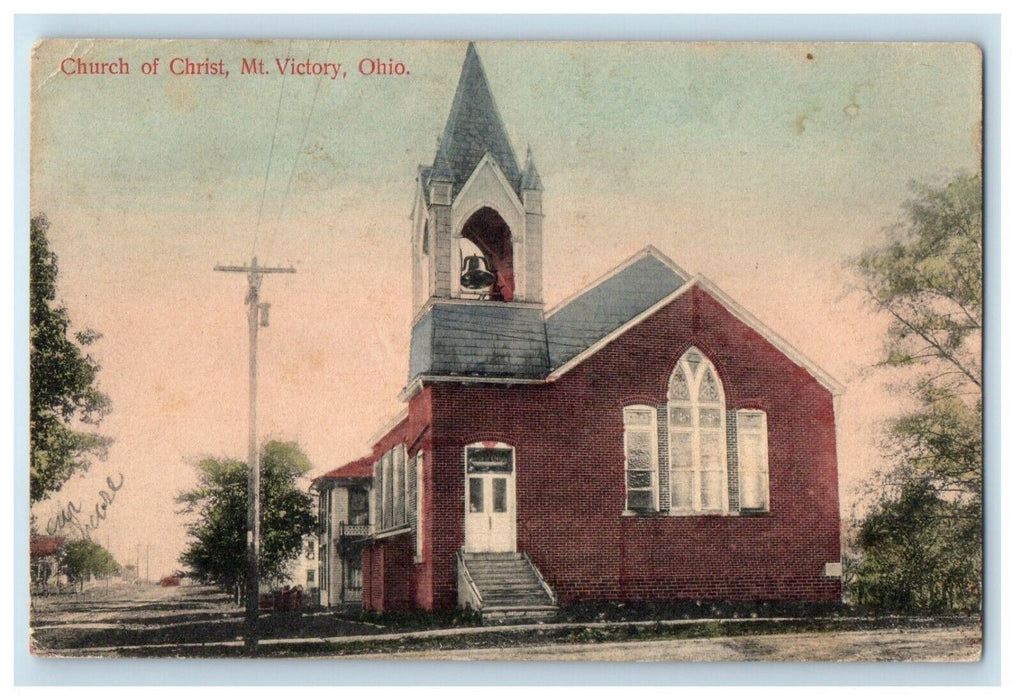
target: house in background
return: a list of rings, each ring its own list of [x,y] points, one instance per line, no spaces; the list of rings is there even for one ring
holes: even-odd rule
[[[414,313],[404,412],[385,429],[368,457],[321,478],[321,502],[335,537],[351,497],[345,487],[357,472],[364,489],[372,472],[372,539],[364,548],[363,604],[373,610],[470,606],[492,617],[545,616],[562,603],[605,600],[840,600],[840,531],[834,407],[840,384],[702,276],[690,274],[653,248],[645,249],[553,308],[545,308],[543,286],[543,185],[531,151],[520,166],[496,107],[476,47],[469,45],[447,123],[432,165],[418,168],[411,240]],[[341,591],[330,577],[330,600]]]
[[[313,488],[318,492],[319,504],[319,604],[326,606],[362,603],[362,547],[370,532],[370,502],[372,462],[363,458],[317,477],[313,482]]]
[[[52,587],[58,587],[63,582],[60,572],[60,554],[66,538],[55,536],[38,535],[32,534],[30,538],[30,557],[31,583],[34,589],[46,590]]]
[[[302,540],[302,551],[292,564],[287,584],[292,588],[300,587],[307,596],[312,596],[315,604],[319,603],[318,591],[320,574],[320,553],[319,538],[317,534],[305,535]]]

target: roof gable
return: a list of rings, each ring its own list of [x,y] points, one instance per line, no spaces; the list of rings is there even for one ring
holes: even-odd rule
[[[737,319],[760,335],[790,360],[804,369],[834,395],[844,394],[845,387],[842,383],[798,350],[790,343],[774,331],[726,294],[712,281],[700,274],[695,277],[695,283],[718,302]]]
[[[698,273],[676,289],[617,327],[608,332],[558,366],[554,365],[549,380],[555,380],[643,321],[697,286],[719,303],[734,317],[758,334],[795,364],[803,368],[833,395],[844,394],[845,388],[843,384],[798,350],[794,346],[772,330],[750,312],[728,296],[711,281]],[[550,330],[548,321],[548,336]]]
[[[462,219],[454,229],[458,231],[467,219],[478,211],[479,206],[488,206],[496,210],[509,225],[515,218],[525,216],[523,204],[513,186],[507,180],[502,170],[491,154],[486,152],[467,180],[462,190],[453,200],[453,209],[462,211]],[[468,207],[464,206],[466,201],[471,203]]]

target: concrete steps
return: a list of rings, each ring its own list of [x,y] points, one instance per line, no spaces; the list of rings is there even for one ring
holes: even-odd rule
[[[468,554],[464,555],[465,566],[481,599],[480,612],[484,622],[521,621],[538,621],[550,619],[557,611],[556,603],[548,591],[539,573],[522,553],[492,553]]]

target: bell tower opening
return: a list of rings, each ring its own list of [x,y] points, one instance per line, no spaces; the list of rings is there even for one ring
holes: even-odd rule
[[[462,294],[497,301],[509,302],[514,300],[515,283],[513,246],[511,229],[498,212],[489,207],[482,207],[467,220],[461,231],[463,242],[461,259],[462,263],[461,276]],[[491,277],[493,283],[486,284]]]

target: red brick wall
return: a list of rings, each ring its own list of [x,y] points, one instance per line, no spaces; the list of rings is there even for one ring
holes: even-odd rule
[[[403,534],[380,540],[363,552],[363,607],[372,610],[404,610],[412,607],[412,589],[413,543],[409,534]]]
[[[416,608],[433,609],[433,592],[431,584],[433,573],[430,569],[431,553],[424,549],[423,563],[415,563],[415,530],[413,525],[411,532],[382,539],[367,547],[364,562],[363,606],[372,610]],[[430,392],[428,388],[410,402],[407,416],[374,445],[371,456],[374,463],[395,445],[404,444],[410,458],[420,451],[424,454],[424,482],[428,483],[429,476],[431,433],[430,427],[431,405],[428,399]],[[429,518],[431,498],[428,487],[423,494],[425,503],[421,517]],[[427,527],[424,542],[430,541]]]
[[[528,552],[562,601],[621,599],[837,600],[840,596],[839,580],[822,578],[824,563],[840,560],[838,490],[832,395],[810,375],[737,319],[709,295],[696,287],[599,351],[557,381],[546,385],[436,385],[412,399],[409,422],[433,418],[428,434],[425,563],[432,576],[416,575],[413,597],[422,608],[449,607],[456,605],[455,551],[463,544],[464,483],[462,448],[479,440],[501,440],[516,447],[518,549]],[[668,377],[683,352],[694,344],[713,362],[723,382],[728,410],[752,406],[767,411],[769,431],[770,510],[768,514],[634,517],[622,516],[625,501],[622,407],[634,403],[664,404]]]
[[[363,551],[363,608],[369,610],[383,611],[384,607],[383,587],[384,581],[383,554],[381,548],[371,547],[366,547]]]

